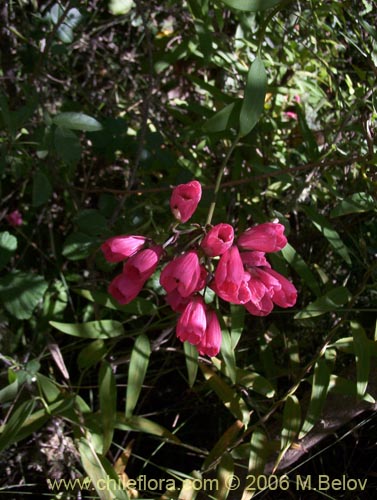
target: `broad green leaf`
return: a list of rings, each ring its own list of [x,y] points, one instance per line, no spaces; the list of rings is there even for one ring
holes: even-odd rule
[[[376,200],[370,194],[363,192],[358,192],[360,193],[355,193],[351,196],[346,198],[339,203],[330,213],[330,217],[337,217],[354,213],[360,213],[365,212],[376,209]]]
[[[72,130],[76,130],[93,132],[102,130],[102,126],[97,120],[92,117],[80,112],[63,112],[52,118],[52,122],[56,125],[62,127]]]
[[[106,354],[108,349],[105,342],[101,339],[97,339],[87,345],[82,349],[78,355],[77,359],[77,363],[80,370],[84,370],[93,366],[99,362]]]
[[[16,379],[8,385],[0,389],[0,405],[1,405],[10,401],[14,401],[18,391],[19,387],[19,383],[18,379]]]
[[[50,378],[45,376],[38,372],[36,375],[38,385],[42,393],[48,404],[54,403],[56,401],[62,396],[62,392],[59,388],[56,383],[51,380]]]
[[[203,127],[203,131],[212,133],[221,132],[228,129],[238,127],[238,120],[241,107],[241,101],[236,101],[236,102],[229,104],[216,113],[204,123]]]
[[[100,242],[97,237],[81,232],[76,232],[69,235],[66,239],[63,245],[62,253],[67,259],[72,260],[81,260],[86,258],[90,256],[93,252],[95,248]]]
[[[357,384],[352,380],[346,379],[342,377],[332,374],[330,378],[329,392],[336,394],[346,395],[354,398],[357,393]],[[365,393],[361,399],[369,403],[375,404],[376,402],[374,398],[369,393]]]
[[[234,417],[238,419],[245,425],[247,425],[250,419],[250,413],[245,402],[240,395],[221,378],[208,366],[201,363],[199,365],[206,380],[228,410],[232,413]]]
[[[274,471],[276,470],[280,462],[287,451],[291,446],[297,437],[301,426],[301,409],[299,401],[295,395],[289,395],[285,403],[283,414],[283,422],[281,435],[280,452],[274,467]]]
[[[213,498],[217,500],[226,500],[229,494],[232,489],[232,479],[234,475],[234,465],[232,456],[228,453],[224,453],[217,468],[217,472],[218,486],[217,490],[214,494]]]
[[[72,43],[74,39],[74,35],[73,31],[80,22],[83,17],[77,8],[73,8],[68,11],[68,13],[63,22],[59,26],[57,31],[57,35],[63,43]]]
[[[40,169],[33,175],[32,198],[32,204],[34,207],[38,207],[48,202],[52,194],[52,187],[50,182],[47,176]]]
[[[232,8],[243,11],[256,12],[256,11],[265,10],[278,4],[283,0],[217,0],[217,3],[223,3]]]
[[[211,466],[212,463],[222,456],[224,452],[228,450],[233,444],[239,435],[244,426],[240,420],[236,420],[222,435],[211,450],[203,463],[202,468],[204,470]]]
[[[47,289],[48,285],[42,276],[34,274],[15,270],[9,273],[4,277],[0,279],[0,299],[8,312],[20,320],[29,319],[37,306],[41,301]]]
[[[246,477],[256,479],[262,474],[263,474],[266,462],[271,451],[270,446],[270,441],[263,430],[257,427],[256,430],[252,433],[249,446],[248,467],[248,473]],[[243,491],[242,500],[248,500],[253,497],[254,492],[252,489],[255,483],[253,480],[253,484],[247,484]]]
[[[124,305],[120,305],[117,301],[104,292],[97,291],[93,291],[82,289],[75,289],[74,291],[80,295],[93,302],[102,305],[111,309],[119,310],[129,314],[142,315],[148,315],[152,314],[156,312],[156,305],[152,302],[148,300],[138,297],[129,304]]]
[[[128,13],[134,6],[135,5],[133,0],[110,0],[109,3],[109,10],[112,15],[124,15]]]
[[[184,348],[186,364],[188,375],[188,382],[190,387],[193,387],[197,376],[198,368],[198,352],[195,346],[186,341],[184,344]]]
[[[315,366],[310,401],[306,416],[299,435],[299,439],[305,436],[314,426],[320,417],[328,392],[330,381],[330,372],[326,363],[323,359],[319,359]]]
[[[356,364],[357,390],[357,396],[361,398],[365,395],[369,381],[370,365],[370,360],[371,352],[369,348],[370,342],[366,335],[364,330],[360,324],[352,321],[350,324],[354,341],[354,345]]]
[[[13,411],[10,416],[8,420],[2,425],[0,439],[0,452],[7,448],[10,445],[18,441],[19,440],[18,433],[21,428],[23,424],[33,411],[35,404],[35,400],[29,400],[24,402]]]
[[[54,144],[57,155],[61,159],[66,163],[70,164],[76,164],[80,160],[82,151],[79,137],[73,132],[67,128],[63,128],[58,126],[54,133]]]
[[[327,293],[309,304],[308,306],[294,316],[295,319],[305,319],[310,318],[324,314],[328,312],[336,311],[342,306],[346,304],[350,299],[351,295],[347,288],[343,287],[338,287],[331,290]]]
[[[263,61],[257,56],[251,65],[247,78],[246,86],[240,112],[240,135],[243,136],[247,135],[255,126],[259,120],[264,108],[265,97],[267,88],[267,77]]]
[[[48,322],[51,326],[62,332],[72,336],[89,339],[103,339],[114,338],[125,334],[122,324],[120,322],[112,320],[101,320],[99,321],[93,321],[82,323],[63,323],[52,321]]]
[[[304,282],[311,290],[316,296],[319,296],[321,292],[318,284],[313,274],[308,266],[304,260],[288,242],[285,247],[281,251],[284,258],[304,281]]]
[[[236,349],[244,327],[245,317],[245,308],[237,305],[230,304],[231,318],[231,338],[232,350]]]
[[[306,206],[304,209],[305,212],[315,227],[322,233],[329,243],[334,249],[343,259],[348,265],[351,265],[351,259],[346,246],[341,239],[339,233],[335,231],[329,221],[322,215],[317,212],[314,208]]]
[[[100,368],[99,375],[99,391],[100,413],[102,423],[103,435],[103,448],[102,452],[105,456],[111,445],[113,437],[116,418],[116,414],[117,392],[114,374],[111,365],[105,361],[103,361]]]
[[[118,412],[116,416],[115,428],[122,430],[130,430],[140,432],[157,436],[167,439],[176,443],[180,443],[180,440],[173,434],[165,428],[159,424],[152,421],[146,418],[137,416],[133,416],[126,418],[123,414]]]
[[[147,370],[151,351],[150,343],[148,337],[142,334],[137,337],[131,355],[128,373],[126,399],[126,406],[125,413],[126,417],[131,417],[137,404]]]
[[[90,480],[88,484],[96,489],[98,495],[101,500],[130,500],[126,489],[122,485],[121,480],[111,465],[106,458],[97,454],[93,445],[90,439],[82,437],[78,441],[78,448],[80,455],[82,465]]]
[[[275,394],[275,390],[270,381],[256,372],[249,371],[247,370],[237,369],[237,384],[241,385],[258,393],[268,398],[272,398]]]
[[[9,233],[8,231],[0,232],[0,270],[4,268],[10,260],[11,256],[17,248],[17,238]]]
[[[223,329],[222,334],[221,353],[223,358],[230,378],[233,383],[236,383],[236,366],[235,351],[232,346],[231,340],[231,336],[227,330]]]

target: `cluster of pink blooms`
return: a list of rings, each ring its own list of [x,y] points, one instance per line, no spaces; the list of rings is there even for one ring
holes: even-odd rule
[[[290,281],[272,269],[264,254],[281,250],[288,243],[284,233],[284,226],[278,223],[267,222],[248,229],[236,239],[233,227],[226,223],[199,229],[200,235],[198,239],[198,225],[193,226],[192,247],[170,260],[161,271],[160,283],[166,292],[165,299],[172,309],[179,314],[176,330],[177,337],[182,341],[187,341],[195,346],[201,355],[216,356],[221,348],[221,329],[216,311],[204,299],[204,292],[207,287],[211,288],[218,297],[232,304],[241,304],[252,314],[258,316],[268,315],[275,305],[285,308],[296,304],[297,291]],[[106,259],[114,263],[125,261],[122,273],[115,277],[109,286],[109,293],[121,304],[127,304],[135,298],[156,269],[161,259],[166,256],[166,247],[171,244],[175,244],[180,233],[176,231],[174,236],[163,245],[157,245],[144,236],[126,235],[109,238],[101,247]],[[186,184],[182,184],[174,188],[170,201],[171,212],[180,223],[186,223],[195,211],[201,198],[201,184],[195,180]],[[191,231],[181,231],[187,235]]]
[[[23,221],[22,216],[19,210],[15,210],[7,215],[6,214],[6,219],[9,224],[14,227],[15,227],[19,226],[23,224]]]

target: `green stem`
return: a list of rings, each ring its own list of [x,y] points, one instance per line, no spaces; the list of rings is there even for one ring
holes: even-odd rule
[[[220,191],[221,182],[225,169],[232,154],[240,139],[240,135],[237,135],[230,147],[220,167],[217,177],[214,190],[213,196],[213,200],[210,205],[209,211],[207,216],[206,225],[210,225],[212,220],[216,204],[218,192]]]

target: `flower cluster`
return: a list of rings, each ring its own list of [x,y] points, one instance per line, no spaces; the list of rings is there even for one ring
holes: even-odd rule
[[[166,292],[165,300],[175,312],[179,313],[176,330],[177,337],[182,341],[187,341],[195,346],[201,355],[215,356],[219,352],[221,345],[221,329],[216,311],[204,299],[204,292],[207,287],[213,290],[218,297],[232,304],[243,305],[252,315],[263,316],[270,314],[275,305],[285,308],[296,304],[297,291],[291,282],[271,268],[265,254],[281,250],[288,243],[284,233],[284,226],[278,223],[268,222],[247,229],[236,239],[232,225],[223,222],[205,229],[195,225],[188,231],[180,231],[173,227],[173,234],[164,245],[157,245],[147,238],[133,235],[117,236],[109,239],[101,247],[105,257],[110,262],[116,263],[124,261],[122,273],[114,278],[109,287],[109,292],[120,304],[127,304],[135,298],[156,269],[161,259],[167,255],[166,246],[176,245],[180,235],[189,235],[191,239],[185,250],[168,262],[162,270],[159,282]],[[170,201],[171,211],[179,223],[187,222],[195,211],[201,198],[201,184],[195,180],[185,184],[181,184],[174,189]]]

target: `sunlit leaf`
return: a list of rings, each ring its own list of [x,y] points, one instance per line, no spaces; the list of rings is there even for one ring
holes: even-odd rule
[[[254,479],[256,479],[262,474],[263,474],[266,462],[271,451],[270,443],[268,438],[263,430],[257,427],[251,435],[250,444],[248,447],[248,464],[247,483],[243,491],[242,500],[248,500],[252,497],[254,493],[253,489],[256,483]],[[248,484],[252,478],[254,484]]]
[[[354,345],[356,364],[357,390],[357,396],[361,398],[365,395],[369,381],[370,361],[371,352],[369,346],[370,342],[366,335],[364,330],[360,324],[352,321],[350,324],[354,341]]]
[[[58,126],[73,130],[87,131],[92,132],[102,130],[102,125],[94,118],[83,113],[77,112],[63,112],[52,118],[53,123]]]
[[[248,72],[246,85],[240,113],[240,135],[243,136],[247,135],[255,126],[259,120],[264,108],[265,97],[267,88],[267,77],[263,61],[257,56],[251,65],[249,72]]]
[[[243,11],[255,12],[260,10],[264,10],[272,7],[280,3],[283,0],[216,0],[219,4],[223,3],[232,8]]]
[[[0,270],[7,265],[12,255],[17,248],[17,238],[9,233],[8,231],[0,232]]]
[[[198,352],[195,346],[188,342],[184,342],[184,348],[186,364],[188,374],[188,378],[189,386],[193,387],[197,376],[198,368]]]
[[[281,435],[280,452],[275,465],[274,470],[277,468],[285,453],[291,446],[297,437],[301,426],[301,409],[300,404],[298,398],[294,395],[289,395],[285,403],[283,415],[283,422]]]
[[[346,304],[351,299],[351,295],[347,288],[343,287],[338,287],[329,291],[329,292],[312,302],[306,307],[299,312],[293,317],[296,319],[305,319],[310,318],[324,314],[328,312],[336,311],[342,306]]]
[[[285,259],[292,267],[304,281],[305,285],[309,287],[316,296],[319,296],[321,292],[318,284],[312,272],[304,260],[298,252],[288,243],[287,243],[281,251],[282,254]]]
[[[112,320],[101,320],[99,321],[93,321],[82,323],[62,323],[53,321],[49,321],[51,326],[62,332],[72,336],[90,339],[104,339],[117,337],[124,334],[124,330],[122,325],[120,322]]]
[[[334,217],[333,218],[354,213],[360,213],[365,212],[376,209],[376,200],[370,194],[363,192],[358,192],[360,193],[355,193],[341,201],[330,213],[330,217]]]
[[[232,488],[232,478],[234,475],[234,466],[233,459],[229,453],[224,453],[221,459],[217,469],[218,488],[216,492],[214,492],[214,498],[217,500],[226,500]]]
[[[35,405],[35,401],[29,400],[24,402],[15,409],[2,427],[0,438],[0,451],[2,451],[12,444],[19,440],[18,433],[21,428],[23,424],[33,411]]]
[[[137,403],[148,367],[151,350],[149,339],[144,335],[139,335],[136,340],[132,351],[131,356],[128,373],[126,399],[126,406],[125,413],[126,417],[130,417],[133,413]]]
[[[116,414],[117,392],[114,374],[111,365],[105,361],[103,361],[100,368],[99,375],[99,391],[100,413],[102,423],[103,435],[103,449],[102,453],[105,455],[110,447],[113,437]]]

